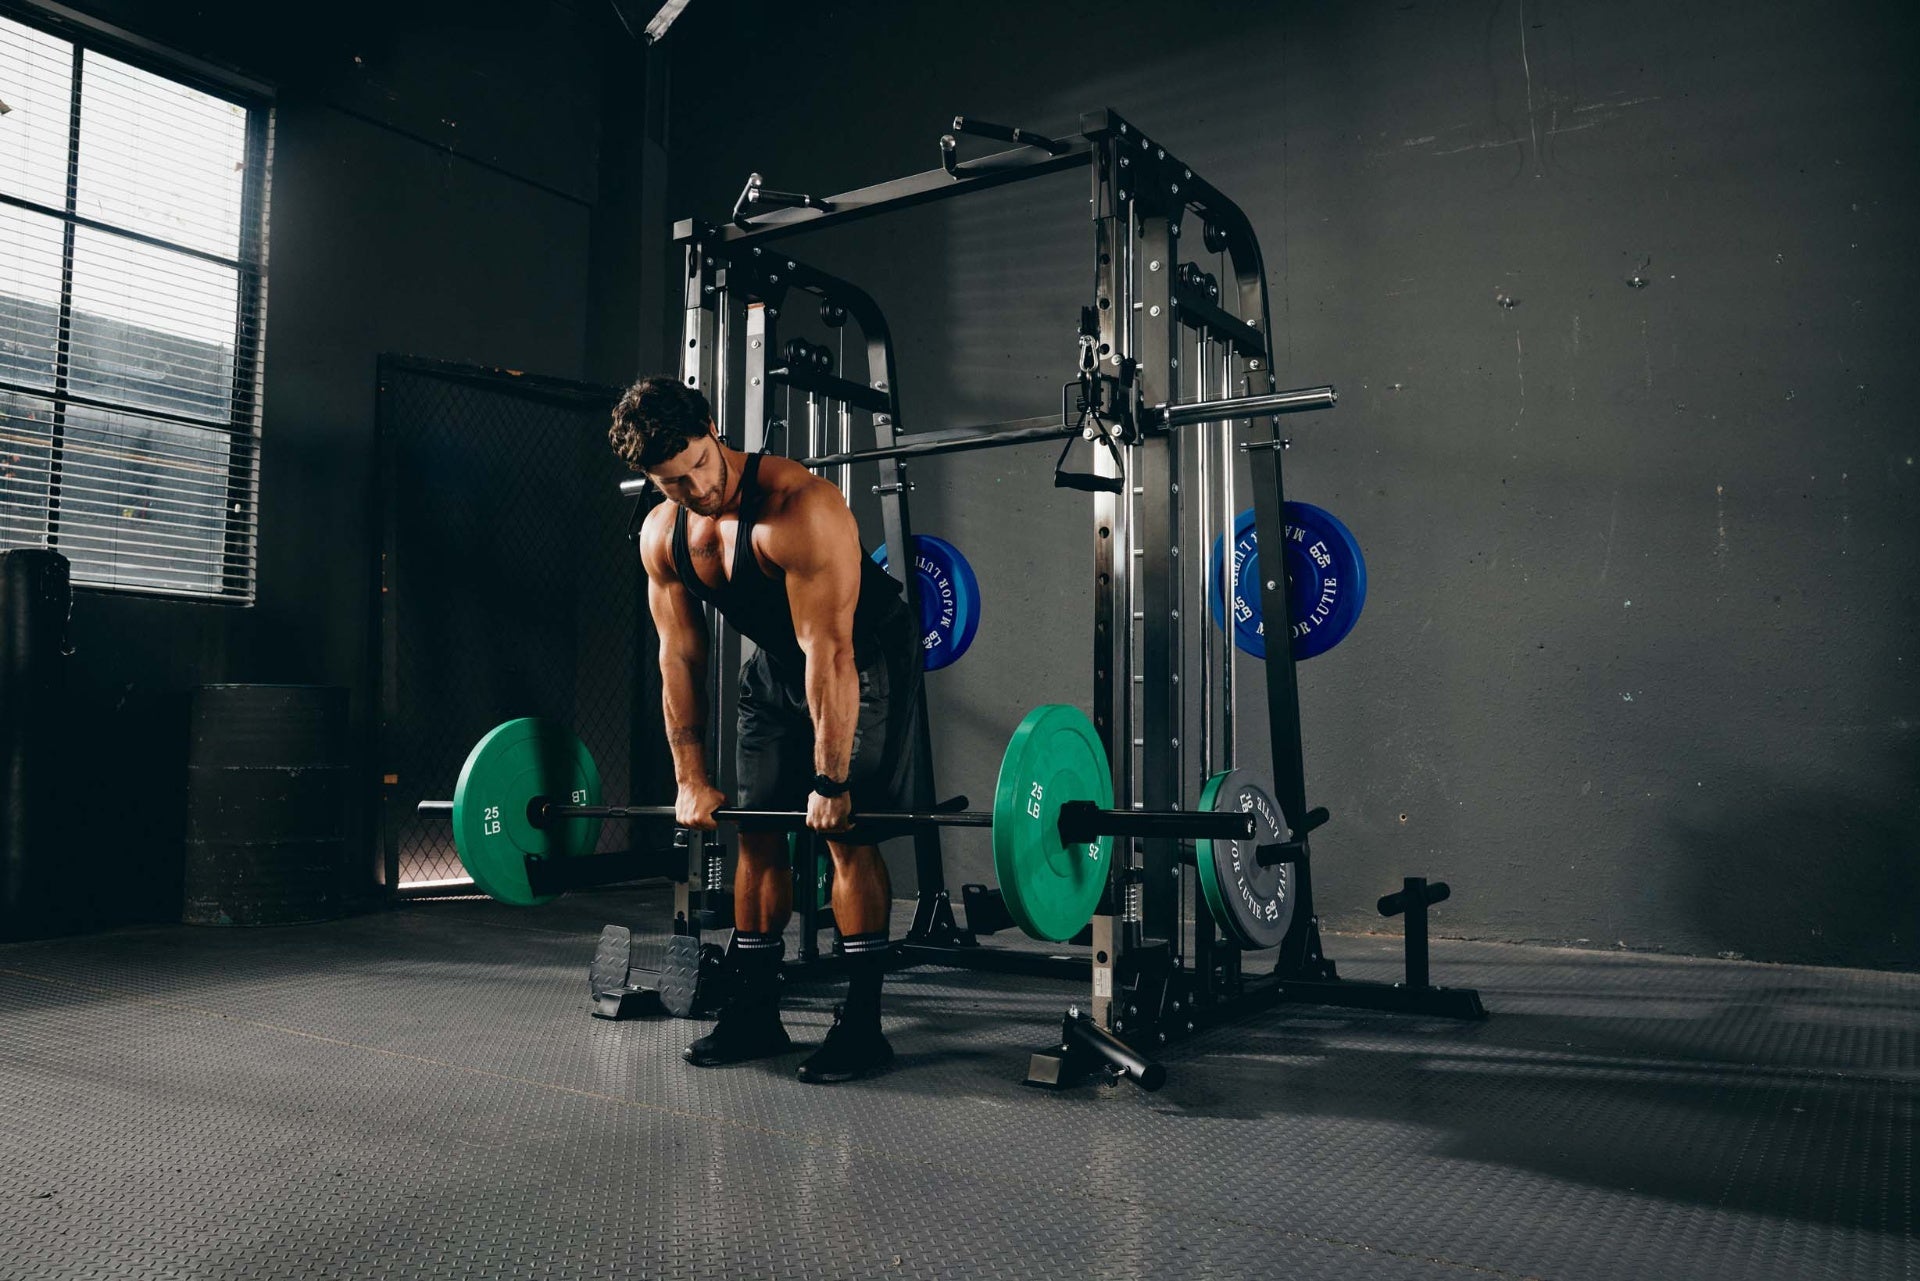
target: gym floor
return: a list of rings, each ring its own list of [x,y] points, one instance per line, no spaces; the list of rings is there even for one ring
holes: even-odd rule
[[[0,1273],[7,1277],[1179,1277],[1912,1278],[1920,1267],[1912,1199],[1920,976],[1436,941],[1435,980],[1479,987],[1493,1017],[1480,1025],[1300,1008],[1213,1030],[1165,1055],[1170,1082],[1153,1096],[1123,1084],[1051,1094],[1020,1085],[1026,1059],[1077,991],[1062,983],[923,968],[890,980],[887,1023],[901,1060],[885,1077],[828,1089],[793,1079],[797,1058],[704,1072],[679,1061],[697,1023],[663,1019],[608,1023],[587,1017],[585,970],[600,925],[663,919],[655,889],[574,897],[533,912],[462,900],[306,927],[248,930],[158,927],[0,948]],[[1388,936],[1331,936],[1327,949],[1350,977],[1393,978],[1400,941]],[[833,989],[798,987],[787,1002],[797,1042],[817,1042],[829,1019]]]

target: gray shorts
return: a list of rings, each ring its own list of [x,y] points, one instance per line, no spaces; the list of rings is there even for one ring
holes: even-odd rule
[[[912,809],[914,794],[913,754],[919,726],[923,654],[919,636],[903,609],[887,620],[865,663],[858,667],[859,705],[853,739],[849,777],[855,813]],[[805,810],[814,774],[814,735],[801,667],[771,662],[764,652],[757,652],[743,664],[739,687],[735,806],[742,809]]]

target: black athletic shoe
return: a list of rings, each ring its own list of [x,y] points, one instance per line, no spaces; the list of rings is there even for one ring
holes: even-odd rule
[[[779,1019],[777,1007],[771,1004],[732,1004],[723,1009],[713,1030],[687,1047],[683,1058],[697,1066],[714,1066],[736,1063],[783,1053],[791,1048],[791,1039]]]
[[[882,1032],[877,1018],[857,1024],[849,1023],[845,1018],[844,1007],[835,1006],[833,1023],[820,1049],[806,1059],[798,1068],[799,1080],[809,1083],[838,1083],[881,1072],[892,1064],[894,1052]]]

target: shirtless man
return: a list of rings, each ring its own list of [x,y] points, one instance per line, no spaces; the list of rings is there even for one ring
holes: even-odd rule
[[[705,396],[673,379],[655,376],[628,388],[614,412],[610,437],[615,453],[652,482],[667,500],[648,514],[639,540],[660,651],[665,720],[677,781],[676,822],[708,831],[726,798],[712,783],[705,754],[707,632],[701,605],[710,604],[759,649],[742,666],[738,707],[738,809],[805,810],[809,829],[842,833],[854,812],[910,809],[910,749],[917,726],[922,650],[898,583],[866,555],[852,515],[836,487],[788,458],[733,450],[718,437]],[[688,1062],[707,1067],[778,1054],[791,1047],[777,1011],[777,976],[793,893],[786,832],[741,825],[734,895],[735,947],[727,995],[714,1029],[686,1049]],[[894,1055],[881,1030],[879,1006],[889,927],[890,885],[878,848],[829,839],[834,869],[832,908],[850,975],[848,993],[821,1048],[798,1067],[803,1082],[841,1081],[885,1069]]]

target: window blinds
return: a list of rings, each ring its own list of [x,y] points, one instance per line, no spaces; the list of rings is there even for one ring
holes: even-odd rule
[[[110,56],[88,44],[0,17],[0,546],[49,546],[69,557],[77,584],[252,601],[254,589],[269,114],[264,107],[223,97]]]

